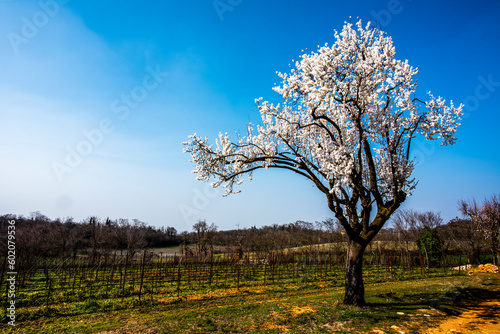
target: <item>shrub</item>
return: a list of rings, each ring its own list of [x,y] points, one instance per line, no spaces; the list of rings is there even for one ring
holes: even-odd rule
[[[419,250],[425,257],[428,267],[439,267],[441,263],[442,259],[443,252],[442,250],[443,246],[443,242],[439,236],[437,230],[426,227],[419,235],[417,239],[417,245]]]

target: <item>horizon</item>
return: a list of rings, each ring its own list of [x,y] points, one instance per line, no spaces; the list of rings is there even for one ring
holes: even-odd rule
[[[360,1],[352,3],[277,1],[271,3],[225,0],[144,4],[131,0],[114,7],[95,1],[0,1],[1,62],[1,92],[0,154],[6,158],[0,167],[1,211],[22,216],[38,211],[52,219],[72,217],[78,222],[92,215],[99,217],[138,219],[154,227],[169,226],[187,232],[197,220],[204,219],[223,230],[303,221],[314,222],[333,217],[322,194],[298,176],[276,171],[257,172],[253,181],[243,183],[242,193],[223,198],[221,190],[195,180],[189,154],[183,153],[182,143],[193,133],[209,137],[212,143],[220,131],[234,136],[250,122],[259,124],[260,118],[253,99],[261,97],[275,102],[280,96],[271,89],[281,81],[275,71],[288,72],[290,63],[304,53],[314,52],[318,45],[333,44],[333,30],[341,31],[344,21],[360,19],[375,23],[393,39],[398,59],[408,59],[410,65],[419,69],[417,96],[423,96],[429,91],[457,104],[464,103],[464,115],[454,146],[439,147],[436,142],[417,140],[412,153],[419,160],[413,175],[419,182],[413,194],[400,208],[441,213],[444,223],[460,215],[457,206],[460,199],[484,200],[500,190],[500,148],[495,143],[496,124],[500,121],[500,69],[497,58],[500,53],[499,3],[490,0],[481,3],[414,1]]]

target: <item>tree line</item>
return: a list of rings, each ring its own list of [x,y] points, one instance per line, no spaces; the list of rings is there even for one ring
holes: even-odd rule
[[[284,224],[277,224],[220,231],[215,224],[201,220],[194,224],[191,231],[178,232],[174,227],[152,227],[137,219],[100,219],[96,217],[89,217],[80,222],[76,222],[71,218],[53,220],[38,212],[33,212],[27,217],[8,214],[0,216],[0,248],[5,250],[7,246],[7,227],[10,220],[16,220],[16,249],[18,257],[63,258],[67,257],[86,256],[92,259],[114,252],[132,257],[143,249],[180,246],[179,255],[206,257],[218,253],[247,253],[252,252],[266,254],[272,251],[322,244],[328,244],[339,251],[345,250],[346,235],[338,221],[330,218],[314,223],[299,220],[295,222]],[[427,267],[438,266],[443,252],[460,254],[467,258],[469,264],[480,264],[482,255],[491,254],[493,262],[498,263],[498,246],[500,235],[499,215],[500,211],[500,201],[497,195],[479,204],[474,200],[458,202],[463,218],[454,218],[445,224],[439,213],[408,210],[398,210],[386,228],[382,229],[374,240],[382,243],[408,257],[416,251],[423,255]]]
[[[21,215],[7,214],[0,216],[0,231],[5,232],[9,221],[16,220],[16,257],[29,256],[52,258],[76,257],[78,255],[86,255],[95,259],[99,254],[104,254],[116,250],[127,251],[132,257],[137,251],[148,248],[175,246],[181,244],[175,228],[171,227],[154,228],[137,219],[122,219],[112,220],[108,218],[104,220],[91,216],[80,222],[76,222],[71,218],[53,220],[39,212],[32,212],[27,218]],[[1,249],[6,249],[6,233],[1,233],[0,243]]]

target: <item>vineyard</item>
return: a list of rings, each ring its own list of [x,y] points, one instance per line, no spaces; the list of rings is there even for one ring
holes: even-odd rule
[[[305,247],[265,253],[246,253],[239,252],[199,256],[189,255],[183,256],[145,250],[130,256],[126,253],[112,253],[95,257],[79,256],[63,259],[21,258],[17,259],[17,279],[16,304],[18,308],[36,306],[49,307],[57,304],[93,300],[121,299],[133,297],[138,299],[180,297],[230,289],[257,289],[263,287],[301,286],[311,284],[322,286],[344,286],[345,252],[339,248],[334,249]],[[417,251],[403,252],[390,249],[369,250],[365,256],[364,277],[366,284],[396,280],[408,280],[438,276],[458,275],[467,273],[462,266],[467,260],[458,255],[444,254],[440,266],[429,268],[424,265],[423,255]],[[5,259],[2,258],[1,286],[2,300],[6,295],[7,288],[5,284]]]

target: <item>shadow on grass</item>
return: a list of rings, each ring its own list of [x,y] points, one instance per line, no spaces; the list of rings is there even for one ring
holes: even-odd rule
[[[372,299],[383,299],[388,301],[367,303],[367,307],[375,309],[385,310],[387,312],[393,311],[394,313],[401,312],[414,312],[419,309],[425,309],[430,308],[441,312],[448,316],[457,316],[465,312],[472,310],[481,314],[481,317],[493,318],[497,318],[500,313],[500,304],[484,305],[485,302],[492,301],[500,301],[500,291],[486,288],[472,287],[456,287],[451,289],[436,293],[423,292],[419,293],[395,293],[391,292],[377,295],[372,297]]]

